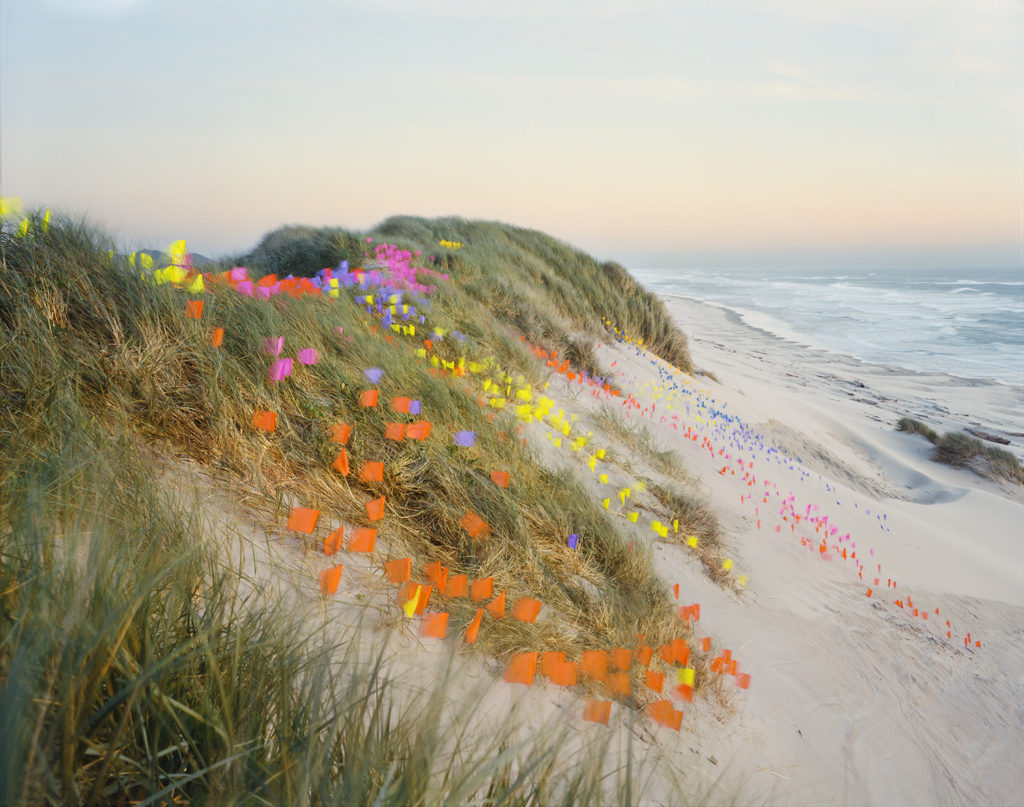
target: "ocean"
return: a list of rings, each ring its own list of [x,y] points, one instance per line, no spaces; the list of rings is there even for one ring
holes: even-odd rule
[[[837,272],[779,269],[638,269],[631,273],[652,292],[690,298],[724,307],[738,314],[746,324],[801,344],[842,353],[871,363],[892,365],[916,371],[946,373],[965,378],[984,379],[1024,388],[1024,273],[1020,270],[960,270],[887,272],[877,271],[849,271]]]

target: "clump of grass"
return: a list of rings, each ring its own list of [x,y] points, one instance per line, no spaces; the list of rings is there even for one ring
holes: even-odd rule
[[[494,222],[472,221],[454,217],[430,219],[396,215],[379,224],[368,235],[389,240],[409,249],[422,249],[434,254],[436,269],[455,275],[468,300],[454,294],[439,302],[442,309],[468,316],[473,308],[482,307],[538,345],[564,353],[571,348],[576,331],[586,332],[591,339],[604,334],[599,324],[604,316],[634,337],[640,337],[655,354],[686,371],[693,369],[686,337],[676,325],[659,298],[642,287],[621,265],[609,261],[604,263],[544,233]],[[245,260],[253,266],[280,273],[280,267],[307,274],[345,259],[361,263],[366,245],[365,237],[336,228],[285,227],[268,234]],[[465,246],[454,251],[439,246],[439,240],[452,240],[453,234]],[[601,375],[595,364],[580,363],[579,368]]]
[[[453,710],[448,672],[409,695],[399,691],[376,654],[363,655],[346,630],[302,621],[280,601],[239,594],[238,579],[206,542],[197,510],[178,510],[159,488],[149,462],[128,437],[114,442],[83,419],[58,442],[6,451],[0,511],[0,725],[0,801],[7,806],[47,803],[105,804],[184,802],[338,803],[375,805],[454,804],[622,803],[642,797],[644,777],[605,779],[625,764],[640,774],[649,764],[630,755],[620,758],[605,738],[570,749],[554,726],[526,737],[514,723],[481,728],[471,720],[477,702],[465,691]]]
[[[678,519],[679,531],[669,533],[669,540],[682,544],[690,536],[696,536],[698,541],[695,553],[705,570],[705,574],[719,585],[723,585],[730,580],[730,575],[723,567],[723,541],[717,517],[704,500],[689,491],[675,487],[670,487],[647,480],[648,489],[666,509],[665,522],[669,524]]]
[[[907,417],[902,417],[897,424],[897,430],[910,433],[914,433],[922,435],[934,445],[939,442],[939,436],[937,432],[925,423],[919,420]]]
[[[658,448],[654,435],[641,423],[634,425],[627,424],[620,414],[607,406],[601,406],[593,415],[594,422],[598,427],[624,447],[640,457],[655,470],[682,483],[689,482],[677,453],[669,449]]]
[[[1011,452],[989,445],[977,438],[961,432],[948,432],[941,436],[921,421],[909,418],[901,418],[897,425],[897,430],[923,434],[935,447],[932,454],[932,460],[959,468],[967,468],[982,476],[992,479],[1003,479],[1016,484],[1024,485],[1024,467]]]
[[[0,324],[7,347],[0,356],[0,674],[5,684],[3,770],[18,773],[0,785],[13,802],[138,800],[143,798],[258,799],[278,804],[319,800],[392,804],[439,802],[435,736],[425,732],[426,718],[411,717],[409,732],[395,734],[389,721],[345,723],[351,716],[388,714],[385,684],[366,671],[333,676],[334,648],[321,648],[286,617],[252,614],[201,542],[196,516],[170,510],[158,495],[143,448],[189,457],[245,491],[272,528],[294,502],[319,508],[323,525],[360,519],[367,499],[386,494],[390,512],[380,530],[394,551],[441,562],[473,577],[494,576],[496,590],[542,599],[553,615],[538,626],[507,620],[493,623],[474,648],[501,657],[517,651],[631,646],[638,633],[655,646],[683,633],[648,553],[629,551],[615,525],[573,477],[544,468],[515,435],[516,420],[505,412],[491,421],[464,382],[434,374],[414,354],[417,343],[382,341],[350,296],[257,301],[211,285],[200,322],[184,318],[184,294],[168,286],[155,287],[113,250],[109,239],[82,223],[57,218],[46,233],[34,226],[24,239],[0,230]],[[470,277],[434,297],[431,321],[470,335],[472,349],[538,381],[539,371],[513,324],[464,289]],[[556,786],[557,756],[535,746],[527,751],[544,760],[525,780],[510,773],[525,769],[514,755],[491,767],[470,755],[458,778],[497,801],[548,803],[553,792],[580,792],[590,802],[598,777],[593,766]],[[427,443],[384,441],[382,414],[357,405],[364,367],[382,367],[381,401],[403,394],[421,399],[436,431]],[[323,353],[315,371],[299,371],[286,384],[270,384],[260,346],[266,336],[284,336],[289,350],[312,346]],[[327,440],[327,427],[341,420],[355,425],[349,448],[353,458],[385,461],[383,483],[362,483],[329,470],[338,448]],[[589,338],[560,329],[559,307],[536,304],[535,315],[586,362]],[[488,541],[472,542],[457,522],[471,508],[492,526]],[[276,410],[279,424],[272,437],[250,427],[253,411]],[[458,599],[450,610],[452,633],[469,624],[473,608]],[[293,268],[307,265],[290,239],[282,239],[277,257]],[[464,428],[478,432],[474,449],[455,449],[450,434]],[[513,476],[511,489],[498,489],[487,476],[497,464]],[[225,328],[222,348],[213,349],[207,339],[211,323]],[[466,351],[449,339],[438,350],[453,361]],[[705,659],[695,653],[698,690],[707,680]],[[587,537],[575,553],[564,545],[569,531]],[[602,592],[598,603],[580,591],[579,578]],[[331,264],[336,253],[319,252],[309,261]],[[335,250],[357,248],[352,238],[338,240]]]

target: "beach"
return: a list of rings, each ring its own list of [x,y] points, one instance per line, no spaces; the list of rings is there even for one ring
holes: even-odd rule
[[[811,804],[1019,804],[1024,717],[1024,505],[1020,490],[930,461],[925,438],[894,431],[895,421],[905,415],[920,417],[942,429],[971,425],[1021,433],[1019,391],[1003,385],[938,377],[877,366],[780,339],[746,325],[722,308],[672,296],[664,301],[690,340],[695,364],[716,377],[696,376],[703,395],[740,421],[719,432],[706,417],[701,429],[757,479],[753,487],[722,468],[733,463],[694,441],[681,440],[671,418],[649,416],[645,425],[664,445],[680,452],[689,471],[697,475],[727,534],[734,562],[750,576],[739,594],[714,585],[676,544],[654,543],[660,574],[702,605],[699,631],[732,651],[752,677],[751,688],[734,699],[735,714],[727,718],[697,706],[677,763],[699,776],[742,783],[740,803]],[[667,375],[646,352],[622,346],[602,350],[602,362],[614,365],[621,381],[649,391],[665,388]],[[805,546],[791,521],[780,521],[778,502],[788,500],[787,512],[814,514],[839,528],[823,550],[813,529]],[[864,559],[861,565],[839,555],[839,545]],[[795,463],[765,452],[764,445],[777,446]]]

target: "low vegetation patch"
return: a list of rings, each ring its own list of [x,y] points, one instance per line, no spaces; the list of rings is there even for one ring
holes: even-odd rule
[[[977,438],[961,432],[948,432],[941,436],[921,421],[903,417],[897,424],[897,430],[923,434],[935,447],[932,454],[932,460],[956,467],[969,469],[981,476],[992,479],[1002,479],[1017,484],[1024,485],[1024,467],[1011,452],[992,446]]]
[[[437,738],[457,724],[439,721],[431,699],[396,723],[389,690],[368,659],[337,667],[338,645],[318,641],[272,603],[250,608],[203,533],[199,516],[168,505],[151,451],[191,459],[244,494],[269,530],[305,549],[318,549],[331,526],[365,519],[367,499],[384,496],[389,508],[378,529],[392,556],[441,563],[472,578],[493,577],[495,591],[541,600],[551,617],[537,623],[492,619],[471,651],[502,659],[521,651],[561,650],[574,659],[586,648],[634,647],[638,633],[653,647],[689,635],[645,551],[630,551],[616,525],[573,477],[547,469],[520,439],[512,409],[488,410],[460,374],[443,368],[471,362],[539,383],[541,371],[524,342],[543,345],[598,374],[591,347],[600,313],[623,323],[671,361],[688,368],[685,340],[661,309],[619,266],[599,263],[547,236],[491,223],[390,219],[375,233],[414,247],[458,240],[459,250],[437,247],[443,292],[416,300],[437,336],[431,349],[441,369],[419,356],[426,333],[393,337],[354,295],[251,298],[212,281],[236,261],[204,268],[210,280],[198,318],[183,289],[160,284],[90,226],[59,219],[19,237],[0,231],[0,325],[5,348],[0,355],[0,712],[0,800],[10,804],[252,800],[267,803],[479,804],[613,803],[631,798],[636,780],[608,795],[601,752],[569,761],[553,737],[518,746],[506,737],[477,748],[467,739],[452,748]],[[367,237],[334,230],[290,228],[270,234],[249,257],[254,268],[273,273],[317,271],[343,260],[362,264]],[[419,401],[433,428],[430,440],[389,440],[383,410],[403,396]],[[268,375],[267,338],[316,354],[315,371],[300,364],[283,382]],[[284,531],[282,515],[298,504],[321,511],[319,530],[307,537]],[[331,438],[338,422],[353,427],[346,447],[355,471],[346,478],[332,468],[341,446]],[[447,602],[453,636],[471,623],[477,605],[465,599]],[[380,409],[360,405],[367,368],[377,368]],[[472,540],[460,522],[470,510],[488,525],[487,541]],[[695,691],[707,685],[707,658],[694,647]],[[365,460],[384,464],[380,479],[360,479],[357,468]],[[277,415],[273,433],[253,426],[259,410]],[[496,468],[508,474],[508,488],[491,481]],[[472,444],[458,445],[458,432],[475,434]],[[565,544],[570,532],[582,537],[575,549]],[[590,599],[579,580],[602,593]]]

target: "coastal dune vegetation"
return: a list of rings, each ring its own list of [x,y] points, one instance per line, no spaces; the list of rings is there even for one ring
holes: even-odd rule
[[[501,382],[542,387],[544,368],[530,349],[542,350],[591,378],[605,375],[592,352],[611,320],[679,369],[692,370],[686,340],[657,300],[615,263],[601,263],[542,233],[494,223],[395,217],[368,233],[286,226],[269,234],[247,255],[205,266],[202,316],[190,318],[181,284],[157,284],[137,256],[120,254],[107,236],[84,222],[33,214],[27,231],[0,230],[0,667],[0,804],[146,804],[184,801],[289,804],[627,804],[638,797],[644,763],[604,737],[571,755],[556,729],[524,739],[508,728],[481,738],[465,734],[463,716],[447,712],[444,676],[411,703],[395,696],[385,664],[340,626],[328,631],[247,582],[225,559],[222,535],[208,524],[196,493],[204,484],[241,499],[267,534],[317,552],[322,534],[294,535],[281,526],[296,504],[317,509],[323,522],[354,523],[365,518],[367,496],[387,499],[388,514],[379,526],[390,557],[439,562],[472,578],[492,577],[494,591],[541,601],[549,617],[539,622],[491,619],[471,647],[450,638],[452,651],[503,664],[517,653],[556,649],[575,659],[586,649],[660,645],[691,636],[646,550],[633,546],[572,473],[547,467],[521,434],[510,410],[483,406],[450,368],[469,360]],[[256,279],[268,274],[308,277],[326,267],[372,265],[375,244],[434,252],[435,291],[415,298],[428,317],[440,369],[421,359],[423,338],[392,338],[353,293],[284,295],[266,301],[238,294],[219,278],[238,262]],[[390,440],[380,412],[360,405],[368,367],[378,370],[380,400],[414,397],[433,426],[430,440]],[[678,489],[656,491],[704,539],[719,539],[714,519],[681,474],[673,475]],[[269,379],[263,341],[270,337],[317,354],[315,371],[296,372],[283,384]],[[332,426],[351,425],[345,452],[384,463],[379,481],[338,474]],[[448,601],[450,637],[460,637],[479,612],[467,598]],[[709,658],[694,647],[695,693],[707,690]],[[462,520],[471,511],[487,526],[487,541],[471,540]],[[617,699],[642,718],[643,696],[634,688]],[[252,426],[258,411],[275,412],[273,432]],[[488,474],[498,466],[513,482],[502,488]],[[456,433],[475,435],[467,448],[452,440]],[[566,544],[570,533],[586,536],[577,548]],[[673,804],[695,796],[679,789]]]

